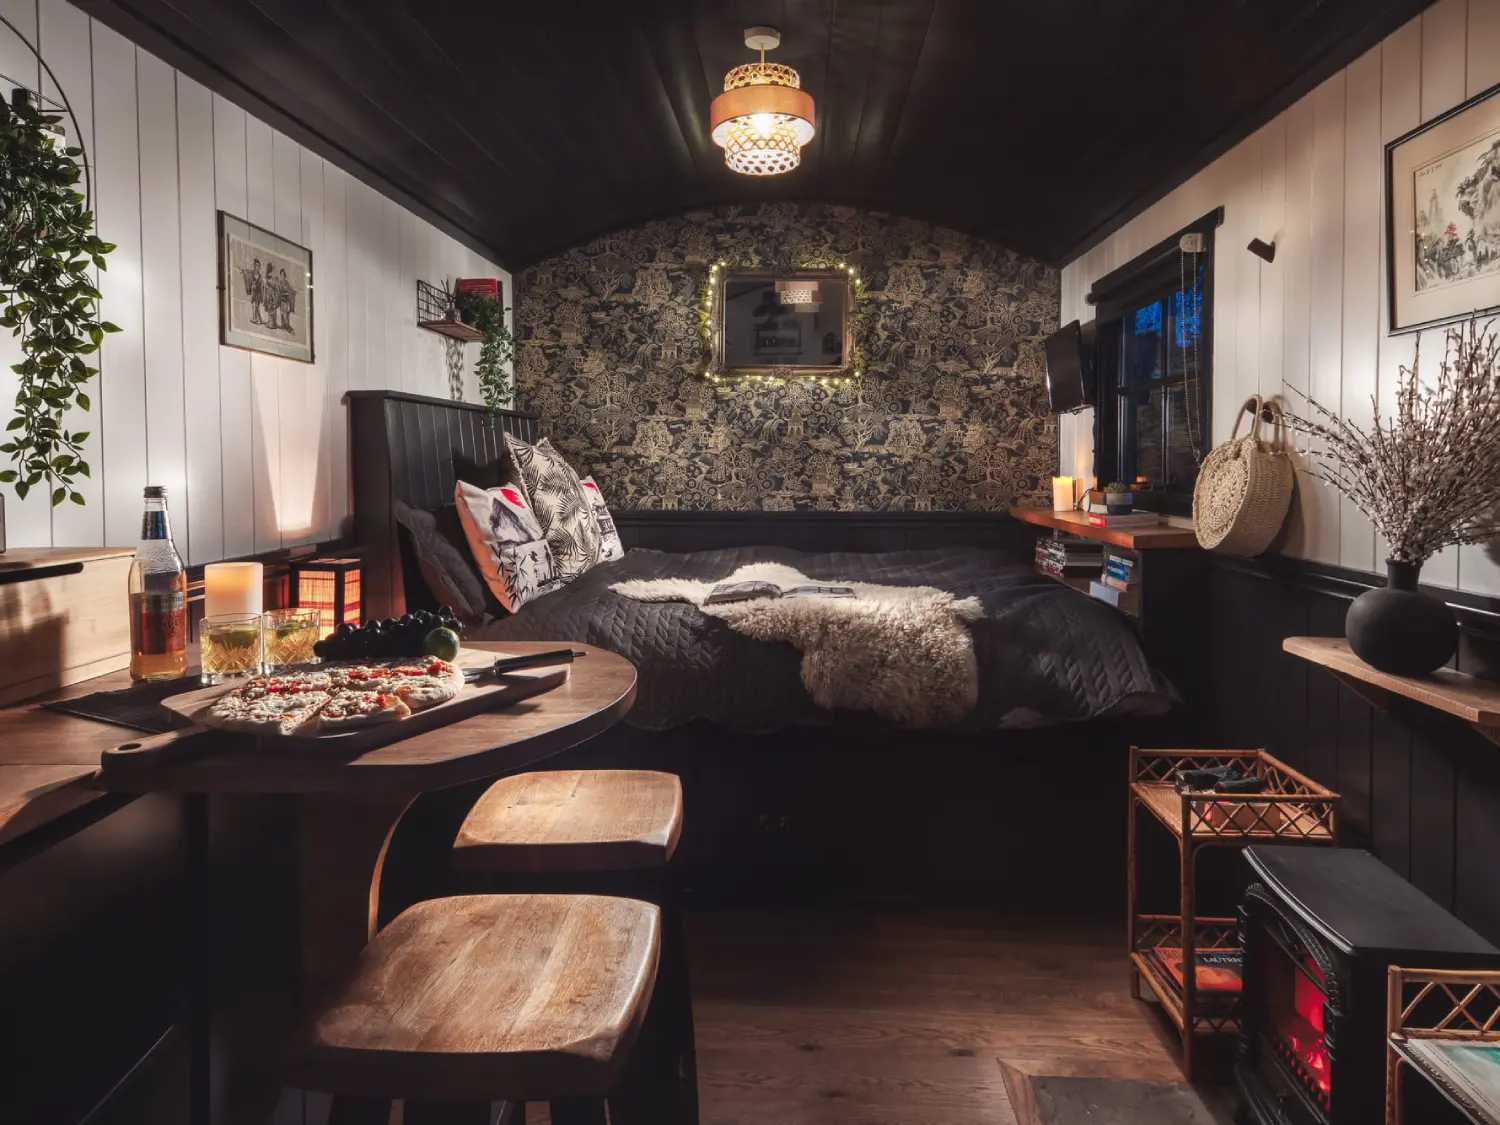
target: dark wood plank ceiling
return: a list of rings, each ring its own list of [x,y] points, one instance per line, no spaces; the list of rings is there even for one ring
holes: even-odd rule
[[[585,0],[74,0],[82,7],[381,186],[393,190],[513,269],[608,230],[696,205],[790,198],[856,203],[955,226],[1052,262],[1067,260],[1424,7],[1428,0]],[[727,69],[749,58],[741,29],[757,22],[780,27],[784,45],[772,57],[797,68],[817,104],[818,132],[797,172],[761,180],[731,174],[708,136],[708,107]]]

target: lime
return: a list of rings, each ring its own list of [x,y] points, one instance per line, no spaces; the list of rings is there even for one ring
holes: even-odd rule
[[[460,648],[460,639],[456,632],[447,628],[440,627],[429,632],[424,639],[423,652],[438,659],[451,661],[457,658]]]

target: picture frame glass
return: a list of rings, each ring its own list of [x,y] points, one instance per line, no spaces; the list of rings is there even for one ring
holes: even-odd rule
[[[730,373],[774,373],[785,376],[817,376],[843,371],[852,358],[849,277],[840,270],[809,270],[780,275],[763,270],[729,270],[716,288],[714,329],[716,367]]]
[[[221,340],[223,344],[310,363],[314,360],[314,329],[312,251],[239,218],[220,211],[220,306]]]

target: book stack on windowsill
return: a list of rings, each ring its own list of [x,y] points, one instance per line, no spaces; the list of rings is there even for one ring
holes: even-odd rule
[[[1094,578],[1100,575],[1103,563],[1103,545],[1097,542],[1057,531],[1052,537],[1039,539],[1036,546],[1035,563],[1038,570],[1054,578]]]
[[[1090,595],[1117,608],[1133,611],[1138,603],[1139,587],[1136,557],[1130,553],[1119,551],[1109,551],[1102,555],[1102,571],[1098,579],[1090,583]]]

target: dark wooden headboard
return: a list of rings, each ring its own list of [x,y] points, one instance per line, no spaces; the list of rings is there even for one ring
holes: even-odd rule
[[[412,506],[430,509],[453,503],[454,479],[450,460],[455,451],[484,464],[500,457],[503,431],[532,443],[539,439],[538,416],[520,411],[502,411],[493,416],[480,405],[386,390],[349,392],[343,397],[348,409],[353,536],[364,552],[363,595],[367,615],[392,617],[405,611],[406,597],[401,546],[392,501],[398,499]]]
[[[543,436],[537,415],[507,410],[494,417],[482,406],[392,391],[352,391],[344,396],[349,412],[353,534],[365,553],[364,600],[367,616],[393,616],[405,612],[409,597],[427,599],[413,562],[405,558],[393,511],[393,498],[419,508],[435,509],[453,502],[452,454],[457,451],[483,464],[499,456],[504,431],[531,443]],[[613,510],[624,544],[681,553],[737,546],[780,546],[812,552],[897,550],[908,548],[979,546],[1003,550],[1019,559],[1029,558],[1037,531],[1002,512],[637,511]]]

